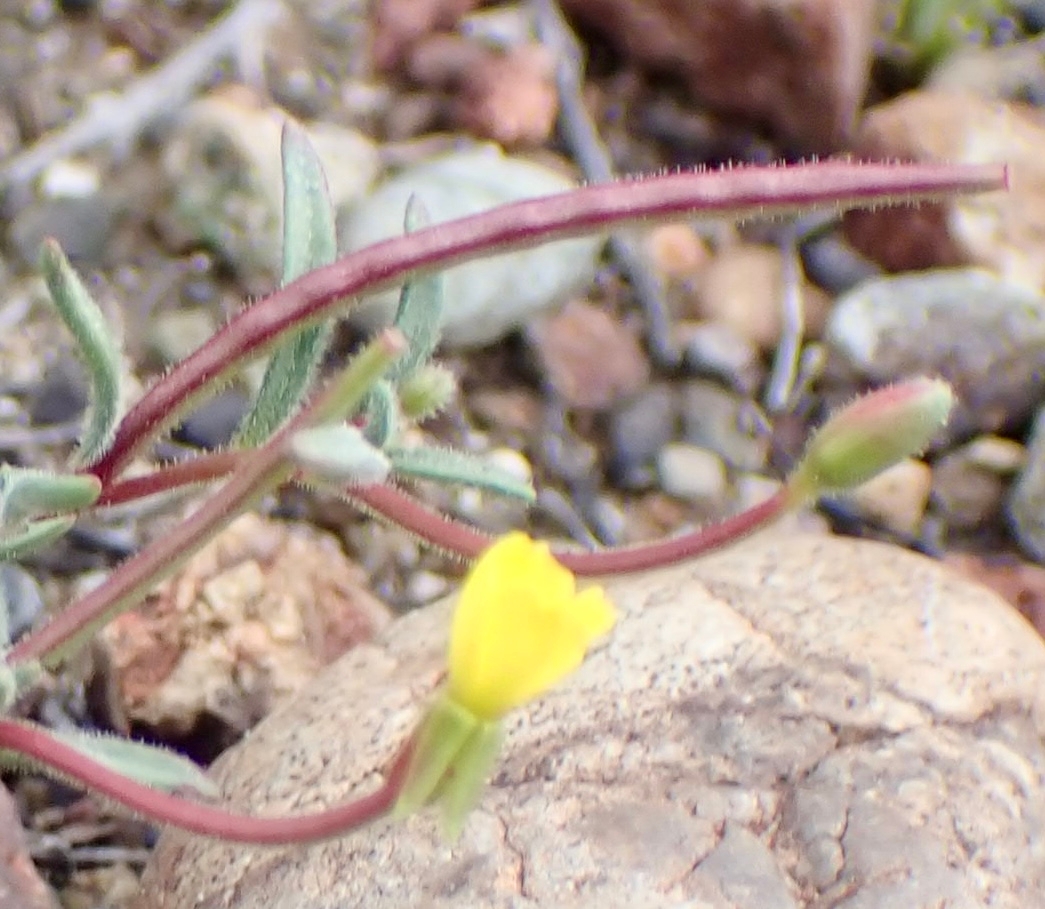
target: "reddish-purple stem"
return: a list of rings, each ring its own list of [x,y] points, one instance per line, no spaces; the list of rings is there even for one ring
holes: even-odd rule
[[[411,274],[511,248],[530,246],[568,236],[599,231],[624,222],[677,217],[688,215],[770,216],[794,210],[937,198],[948,194],[1002,189],[1007,183],[1006,168],[992,165],[868,164],[831,161],[784,167],[750,167],[648,177],[580,188],[563,194],[506,205],[478,215],[421,229],[345,256],[330,265],[311,272],[242,311],[198,349],[153,385],[121,421],[110,449],[90,470],[107,486],[153,434],[193,393],[249,356],[278,341],[282,334],[326,317],[340,300],[400,283]]]
[[[409,744],[402,748],[391,763],[383,784],[373,793],[316,813],[289,817],[256,817],[228,812],[208,804],[171,795],[132,780],[87,757],[42,729],[20,721],[0,718],[0,748],[10,749],[49,766],[86,787],[154,820],[195,833],[243,843],[273,845],[310,842],[335,836],[364,825],[387,812],[395,802],[403,782],[411,751]]]
[[[755,531],[787,510],[791,500],[782,489],[766,500],[740,513],[710,525],[673,537],[649,543],[598,551],[554,550],[555,558],[580,577],[630,573],[670,564],[703,554]],[[468,558],[476,557],[493,542],[490,536],[469,526],[445,517],[404,492],[387,485],[348,488],[346,493],[349,498],[380,514],[392,517],[396,524],[435,546]]]
[[[779,493],[743,512],[704,527],[669,539],[600,551],[555,550],[555,558],[579,576],[594,576],[633,572],[665,565],[705,553],[745,535],[774,519],[788,507],[786,493]],[[345,496],[369,511],[381,515],[432,546],[468,559],[475,558],[494,541],[490,535],[435,511],[411,495],[389,484],[346,487]],[[117,504],[185,484],[217,479],[232,471],[247,452],[227,452],[201,456],[193,461],[113,484],[97,502],[101,506]]]

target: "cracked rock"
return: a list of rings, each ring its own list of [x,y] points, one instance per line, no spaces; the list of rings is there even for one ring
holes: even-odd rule
[[[706,909],[870,909],[1034,906],[1045,886],[1045,745],[1045,645],[1020,616],[997,596],[930,560],[883,544],[806,535],[789,528],[765,532],[704,560],[606,582],[622,621],[567,683],[509,719],[505,747],[493,779],[456,843],[443,840],[433,811],[397,823],[381,820],[361,831],[307,848],[250,849],[167,832],[145,874],[137,909],[301,909],[411,907]],[[228,805],[258,814],[294,814],[369,791],[436,684],[442,668],[450,605],[446,601],[398,620],[377,639],[350,652],[219,760],[214,774]]]

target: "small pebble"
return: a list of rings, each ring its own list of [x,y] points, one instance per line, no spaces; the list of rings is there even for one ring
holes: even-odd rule
[[[15,563],[11,562],[0,562],[0,607],[6,607],[9,642],[17,641],[22,635],[36,624],[43,611],[44,605],[42,593],[33,575]]]
[[[639,488],[650,485],[654,479],[652,464],[661,448],[675,437],[678,424],[679,402],[673,386],[666,384],[655,384],[644,389],[636,397],[613,412],[609,428],[610,468],[616,482],[627,488]]]
[[[228,388],[207,401],[189,415],[172,434],[175,439],[184,443],[208,450],[212,450],[222,447],[230,441],[246,412],[249,400],[245,392],[236,388]]]
[[[709,381],[695,379],[684,386],[682,401],[683,438],[689,443],[715,451],[729,466],[741,470],[758,471],[764,466],[768,452],[768,437],[756,434],[746,412],[750,405],[745,399]]]
[[[406,585],[405,595],[412,606],[420,606],[432,602],[447,593],[450,588],[450,581],[443,576],[426,570],[421,570],[411,574]]]
[[[886,527],[896,532],[911,536],[916,536],[926,509],[932,483],[932,470],[926,463],[915,459],[907,459],[892,466],[847,495],[863,514],[880,522]]]
[[[764,367],[757,347],[728,324],[720,322],[704,322],[700,323],[683,323],[678,326],[685,366],[692,375],[718,379],[737,391],[751,396],[758,388],[764,379]]]
[[[650,366],[635,331],[600,307],[582,300],[570,300],[560,312],[535,321],[526,333],[548,381],[566,407],[588,410],[606,410],[621,400],[634,394],[649,381]]]
[[[706,508],[710,508],[720,503],[724,499],[728,489],[728,480],[725,467],[721,459],[715,453],[703,448],[685,443],[669,443],[660,450],[657,459],[657,468],[662,490],[668,494]]]

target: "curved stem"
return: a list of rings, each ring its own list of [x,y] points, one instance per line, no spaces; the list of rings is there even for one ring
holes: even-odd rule
[[[193,395],[241,367],[246,359],[276,344],[285,333],[329,318],[344,300],[399,284],[409,275],[509,249],[531,246],[564,237],[597,232],[616,224],[657,219],[673,219],[689,214],[724,215],[733,219],[779,215],[798,210],[847,207],[938,198],[949,194],[1000,189],[1008,183],[1005,167],[989,165],[855,164],[841,160],[790,166],[750,167],[663,175],[583,187],[562,194],[501,206],[488,212],[426,228],[369,247],[311,272],[240,312],[204,344],[154,384],[121,421],[108,452],[90,469],[106,486],[153,435],[176,418]]]
[[[85,756],[40,728],[20,721],[0,718],[0,748],[9,749],[56,770],[65,776],[151,819],[198,834],[243,843],[273,845],[310,842],[335,836],[359,827],[386,813],[394,804],[405,777],[411,750],[410,742],[402,747],[391,763],[381,787],[369,795],[311,814],[286,817],[258,817],[229,812],[204,803],[168,794],[132,780]]]
[[[555,558],[580,577],[630,573],[667,565],[703,554],[741,538],[771,522],[789,509],[795,500],[782,488],[768,499],[742,512],[701,528],[667,539],[598,551],[554,550]],[[390,520],[436,548],[470,559],[476,557],[494,541],[490,535],[436,512],[415,498],[388,484],[349,488],[345,494],[348,499]]]

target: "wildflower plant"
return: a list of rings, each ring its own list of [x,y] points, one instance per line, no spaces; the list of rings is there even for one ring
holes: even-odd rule
[[[55,242],[45,242],[39,262],[55,307],[86,366],[90,401],[78,448],[65,472],[0,465],[0,560],[15,560],[55,541],[86,513],[184,487],[214,486],[200,506],[44,625],[12,643],[0,621],[0,756],[9,763],[34,765],[107,796],[152,819],[210,836],[255,843],[300,842],[337,835],[394,809],[406,814],[434,801],[442,805],[449,830],[458,829],[497,756],[502,716],[541,695],[580,665],[588,648],[613,629],[614,610],[599,588],[578,586],[574,576],[608,575],[670,564],[732,541],[826,490],[851,486],[925,446],[950,410],[950,390],[937,381],[917,379],[858,400],[820,430],[781,493],[718,524],[646,545],[588,552],[556,550],[514,532],[498,540],[433,511],[396,484],[414,477],[471,486],[530,501],[534,489],[469,454],[445,448],[407,446],[405,429],[446,406],[455,391],[452,375],[432,360],[439,338],[442,268],[462,260],[624,224],[702,215],[735,218],[928,200],[954,193],[998,190],[1007,184],[1003,167],[851,163],[843,161],[668,174],[631,179],[513,204],[433,228],[427,225],[422,199],[409,204],[402,236],[338,257],[324,175],[303,131],[289,122],[283,133],[284,257],[282,287],[246,308],[123,411],[122,352],[101,312]],[[193,764],[171,753],[125,740],[45,729],[14,716],[18,697],[116,615],[134,606],[239,514],[288,481],[322,486],[441,549],[477,561],[459,594],[451,635],[446,684],[396,753],[379,788],[365,797],[310,815],[256,818],[220,808],[211,782]],[[260,388],[229,449],[128,476],[127,469],[178,419],[261,355],[269,358]],[[337,374],[320,379],[318,367],[335,321],[364,293],[402,286],[395,324],[374,336]]]

